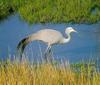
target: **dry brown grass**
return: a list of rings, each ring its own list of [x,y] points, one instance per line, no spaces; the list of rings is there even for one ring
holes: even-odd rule
[[[44,64],[30,65],[27,63],[20,64],[14,63],[8,63],[5,65],[6,64],[1,64],[0,67],[0,85],[100,85],[100,73],[95,70],[92,73],[92,70],[89,66],[86,70],[85,67],[82,67],[80,72],[76,72],[71,69],[61,65],[58,66],[47,63]]]

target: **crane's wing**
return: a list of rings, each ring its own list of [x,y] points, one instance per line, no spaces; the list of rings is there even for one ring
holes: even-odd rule
[[[31,34],[33,35],[29,35],[29,36],[25,38],[20,41],[17,47],[18,52],[21,54],[23,54],[23,52],[27,44],[28,44],[34,40],[37,40],[37,35],[35,34]]]
[[[29,40],[28,41],[29,37],[25,37],[27,38],[22,39],[19,43],[17,47],[18,52],[22,55],[24,50],[26,46],[30,41]]]

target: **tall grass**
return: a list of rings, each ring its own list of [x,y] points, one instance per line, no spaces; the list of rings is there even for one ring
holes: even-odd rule
[[[43,63],[41,64],[30,64],[26,62],[24,63],[8,62],[5,63],[1,63],[0,66],[0,85],[100,85],[100,73],[96,71],[95,67],[90,68],[92,67],[89,65],[87,65],[87,67],[84,65],[81,67],[79,71],[76,71],[72,69],[68,64],[67,67],[64,63],[58,64]]]

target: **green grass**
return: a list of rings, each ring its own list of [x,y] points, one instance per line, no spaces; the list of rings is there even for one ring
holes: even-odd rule
[[[31,24],[34,23],[95,23],[100,21],[100,0],[69,0],[71,1],[67,0],[42,0],[44,1],[40,0],[0,0],[0,20],[2,20],[6,18],[8,16],[12,14],[19,14],[20,18],[25,21]]]
[[[97,71],[95,67],[91,67],[90,64],[87,64],[87,66],[83,64],[78,64],[73,66],[69,66],[64,63],[65,62],[58,64],[43,63],[39,64],[30,64],[27,62],[20,63],[8,61],[6,62],[1,62],[0,65],[0,85],[100,85],[100,72]],[[78,67],[79,65],[80,69],[79,71],[75,71],[75,69],[73,70],[74,66],[76,68],[77,65]]]

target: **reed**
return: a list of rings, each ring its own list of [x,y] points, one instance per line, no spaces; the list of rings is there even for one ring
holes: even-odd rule
[[[89,65],[87,65],[87,67],[84,65],[82,65],[79,71],[75,71],[75,68],[73,71],[72,67],[63,63],[59,64],[42,63],[41,64],[37,63],[39,64],[30,64],[27,62],[22,63],[10,62],[8,61],[4,63],[1,62],[0,65],[0,85],[100,85],[100,72],[97,71],[95,67],[90,68],[92,67]]]

